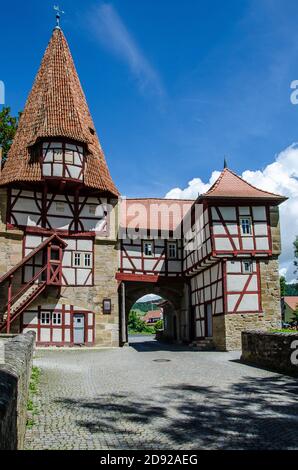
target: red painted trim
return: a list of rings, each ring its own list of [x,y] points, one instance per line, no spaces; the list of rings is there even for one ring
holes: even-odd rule
[[[119,281],[128,281],[147,282],[157,283],[160,277],[161,276],[155,275],[133,274],[127,273],[121,273],[117,272],[115,278]]]

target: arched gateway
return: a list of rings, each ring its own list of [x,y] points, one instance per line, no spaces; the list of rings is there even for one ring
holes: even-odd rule
[[[126,343],[127,313],[134,300],[147,292],[157,292],[172,303],[174,313],[170,313],[166,334],[174,340],[190,342],[210,339],[220,349],[239,348],[241,329],[277,326],[280,320],[278,262],[280,246],[278,205],[286,198],[253,187],[226,168],[209,191],[194,201],[181,201],[157,199],[121,199],[109,172],[67,42],[58,25],[54,30],[21,118],[17,132],[6,162],[1,165],[0,186],[0,332],[35,331],[38,345],[70,346],[76,344],[108,346],[117,346]]]

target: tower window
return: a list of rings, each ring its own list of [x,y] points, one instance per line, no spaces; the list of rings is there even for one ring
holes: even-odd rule
[[[75,252],[74,255],[74,266],[79,267],[81,266],[81,253]]]
[[[84,266],[87,267],[91,267],[91,254],[89,253],[85,253],[84,256]]]
[[[252,235],[252,222],[251,217],[240,217],[240,223],[241,231],[242,235]]]
[[[84,158],[84,150],[82,146],[71,143],[59,142],[43,142],[43,175],[47,177],[59,177],[77,179],[83,180]]]
[[[248,260],[246,260],[242,262],[242,272],[246,274],[248,273],[252,273],[253,271],[253,265],[252,261]]]
[[[174,260],[172,259],[177,259],[177,243],[175,242],[172,242],[168,243],[168,258]]]
[[[154,249],[153,246],[153,242],[144,242],[144,247],[143,252],[144,250],[144,255],[149,257],[153,256]]]

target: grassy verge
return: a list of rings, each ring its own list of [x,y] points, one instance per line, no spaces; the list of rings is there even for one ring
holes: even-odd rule
[[[275,332],[278,333],[285,333],[298,334],[298,330],[288,329],[273,329],[269,331],[273,333]]]
[[[29,386],[29,396],[27,404],[27,412],[28,416],[27,421],[27,426],[28,428],[32,428],[35,423],[34,420],[34,415],[35,417],[38,413],[38,409],[34,402],[34,397],[38,392],[38,387],[40,379],[40,369],[36,367],[33,367]]]
[[[139,332],[141,331],[130,330],[128,331],[129,335],[145,335],[143,336],[147,335],[150,336],[155,335],[155,331],[153,328],[152,331],[148,331],[148,330]]]

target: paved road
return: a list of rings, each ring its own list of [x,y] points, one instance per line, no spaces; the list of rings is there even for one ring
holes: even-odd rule
[[[40,413],[35,418],[36,424],[26,432],[26,449],[239,449],[297,449],[298,409],[298,380],[241,364],[237,353],[200,352],[190,351],[186,348],[162,346],[147,336],[134,339],[130,347],[120,349],[80,351],[63,350],[53,351],[36,351],[35,364],[42,370],[39,396],[35,400]]]

